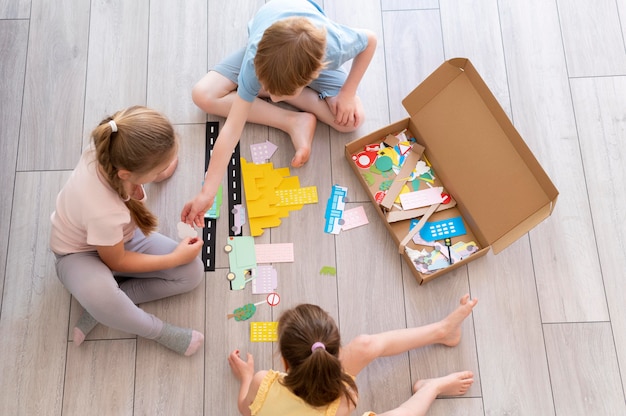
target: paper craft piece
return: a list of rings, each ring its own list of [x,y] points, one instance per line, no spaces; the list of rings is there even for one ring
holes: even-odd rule
[[[251,282],[252,288],[252,294],[265,294],[273,292],[277,289],[277,271],[272,265],[268,264],[258,264],[256,272],[256,278]]]
[[[288,205],[279,205],[282,198],[277,195],[277,191],[287,191],[292,192],[300,187],[298,176],[289,176],[289,168],[283,168],[275,169],[271,163],[257,164],[249,163],[241,157],[241,167],[248,218],[251,236],[260,236],[266,228],[279,226],[282,218],[287,217],[291,211],[301,209],[304,204]]]
[[[293,243],[281,243],[279,244],[255,244],[255,248],[257,263],[263,264],[287,262],[294,262],[294,256]]]
[[[426,241],[431,241],[454,237],[466,234],[466,230],[462,218],[460,216],[434,222],[428,222],[420,229],[419,233],[422,239]]]
[[[229,266],[230,270],[226,277],[230,282],[231,290],[240,290],[244,289],[245,285],[256,277],[256,272],[257,264],[254,243],[254,238],[250,236],[231,236],[227,238],[227,243],[224,248],[229,257]]]
[[[344,222],[342,219],[345,206],[345,199],[347,195],[347,188],[337,185],[333,185],[330,196],[327,202],[324,219],[325,218],[326,220],[324,232],[338,235]]]
[[[241,204],[237,204],[233,206],[232,212],[234,220],[234,223],[232,227],[232,230],[235,236],[241,235],[241,228],[246,222],[246,214],[245,207]]]
[[[220,184],[212,205],[210,209],[205,213],[205,218],[211,218],[215,219],[219,218],[223,197],[223,189],[221,184]]]
[[[468,257],[478,251],[478,245],[473,241],[468,242],[458,242],[451,246],[451,255],[454,262],[462,260]]]
[[[368,219],[363,206],[360,206],[343,211],[343,216],[344,223],[341,227],[343,231],[358,227],[369,223]]]
[[[191,226],[188,224],[183,222],[179,222],[177,225],[178,235],[181,240],[187,237],[192,238],[197,238],[198,234],[196,230]]]
[[[443,187],[434,187],[427,189],[400,194],[399,198],[402,204],[402,208],[406,210],[424,207],[443,202],[442,191],[443,193]]]
[[[250,338],[251,342],[275,342],[278,340],[277,329],[278,322],[250,322]]]
[[[308,187],[297,188],[287,189],[280,189],[276,190],[276,194],[280,200],[276,205],[277,206],[299,205],[316,203],[318,202],[317,187],[315,186]]]
[[[336,274],[336,268],[331,266],[323,266],[320,271],[320,274],[323,275],[330,275],[335,276]]]
[[[264,142],[250,145],[251,154],[253,163],[258,164],[264,163],[271,158],[271,157],[276,151],[278,147],[272,143],[268,139]]]
[[[266,303],[273,307],[278,305],[280,301],[280,297],[278,293],[273,292],[269,293],[266,299],[262,301],[254,303],[255,304],[249,303],[241,307],[235,309],[232,314],[227,314],[227,320],[234,317],[236,321],[241,321],[249,319],[253,316],[256,311],[256,306]]]

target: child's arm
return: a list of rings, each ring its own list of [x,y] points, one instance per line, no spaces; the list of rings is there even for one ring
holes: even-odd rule
[[[233,151],[239,140],[248,116],[252,103],[244,100],[236,95],[225,123],[215,143],[208,168],[205,177],[204,184],[200,192],[190,201],[186,203],[181,213],[181,221],[185,222],[191,225],[193,223],[199,227],[204,227],[204,213],[210,208],[212,204],[229,162]]]
[[[247,361],[243,361],[239,356],[239,350],[234,350],[228,357],[229,364],[233,373],[240,383],[240,388],[238,398],[238,409],[242,416],[250,416],[250,406],[254,400],[260,384],[268,371],[260,371],[254,375],[254,360],[251,354],[247,352]]]
[[[119,272],[137,273],[164,270],[188,263],[198,256],[203,246],[203,240],[198,238],[192,239],[188,237],[181,241],[174,251],[170,253],[162,255],[155,255],[139,253],[125,250],[123,240],[113,246],[97,246],[97,252],[104,263],[112,270]]]
[[[377,45],[377,40],[376,36],[373,32],[366,30],[368,41],[367,47],[358,55],[353,59],[352,66],[344,84],[341,89],[336,98],[330,102],[330,106],[331,110],[335,116],[335,123],[342,125],[347,125],[351,117],[354,116],[354,125],[358,125],[363,114],[358,114],[357,110],[356,97],[357,89],[374,55]]]

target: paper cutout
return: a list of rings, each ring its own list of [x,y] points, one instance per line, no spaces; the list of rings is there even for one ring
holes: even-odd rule
[[[278,244],[274,243],[275,244],[256,244],[255,248],[257,263],[267,264],[271,263],[294,262],[294,254],[293,243],[282,243]]]
[[[245,207],[241,204],[237,204],[233,206],[232,212],[234,220],[234,224],[232,228],[234,235],[241,235],[241,228],[246,222],[246,212]]]
[[[443,191],[443,187],[434,187],[432,188],[400,194],[399,197],[402,204],[402,208],[406,210],[424,207],[443,202],[443,198],[441,195]]]
[[[187,237],[192,238],[190,239],[197,238],[198,234],[196,230],[190,225],[186,223],[180,221],[177,225],[178,235],[181,240]]]
[[[252,288],[252,294],[265,294],[273,292],[277,289],[277,271],[272,265],[268,264],[258,264],[256,271],[256,278],[251,282]]]
[[[331,266],[323,266],[320,271],[320,274],[323,275],[330,275],[335,276],[336,274],[336,268]]]
[[[243,290],[246,284],[255,278],[255,271],[257,267],[256,256],[253,237],[249,236],[229,236],[224,250],[228,253],[230,268],[227,278],[230,282],[231,290]]]
[[[347,195],[347,188],[337,185],[333,185],[330,196],[327,202],[324,219],[326,219],[324,232],[338,235],[344,222],[342,220],[343,213],[345,206],[345,199]]]
[[[358,227],[369,223],[368,219],[363,206],[359,206],[343,211],[343,217],[344,223],[341,228],[343,231]]]
[[[223,197],[223,189],[222,184],[220,184],[212,205],[210,209],[205,213],[205,218],[211,218],[215,219],[219,218]]]
[[[318,201],[317,190],[316,186],[311,186],[307,187],[296,188],[286,189],[280,189],[276,190],[276,194],[280,200],[276,205],[277,206],[299,205],[317,203]]]
[[[276,342],[278,339],[277,328],[278,322],[250,322],[250,338],[251,342]]]
[[[241,157],[241,168],[251,236],[258,236],[263,233],[264,229],[280,225],[281,219],[288,216],[290,211],[302,209],[303,204],[287,205],[280,205],[281,198],[276,191],[288,191],[285,193],[298,194],[294,190],[300,188],[298,176],[289,176],[289,168],[281,168],[275,169],[271,163],[257,164],[249,163]],[[309,195],[307,200],[318,200],[310,195],[316,191],[316,187],[310,187],[310,189],[303,191],[304,195]]]
[[[427,222],[419,232],[421,238],[427,241],[439,240],[445,238],[458,236],[466,234],[466,230],[462,218],[460,216],[434,222]]]
[[[258,164],[267,162],[276,151],[278,147],[272,143],[268,139],[264,142],[250,145],[251,154],[253,163]]]

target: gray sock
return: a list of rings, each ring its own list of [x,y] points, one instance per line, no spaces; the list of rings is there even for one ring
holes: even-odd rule
[[[74,327],[78,328],[86,337],[89,333],[99,323],[85,310]]]
[[[161,333],[158,337],[153,340],[182,355],[184,355],[190,345],[192,338],[192,330],[188,328],[183,328],[168,324],[169,323],[164,323]]]

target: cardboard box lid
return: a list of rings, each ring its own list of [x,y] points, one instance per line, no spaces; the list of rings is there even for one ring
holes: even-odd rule
[[[491,245],[495,253],[501,251],[551,214],[558,195],[558,191],[542,168],[470,61],[464,58],[457,58],[445,62],[403,100],[403,105],[410,115],[410,128],[420,143],[426,147],[426,154],[436,173],[456,200],[464,218],[479,237]]]

